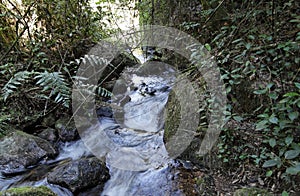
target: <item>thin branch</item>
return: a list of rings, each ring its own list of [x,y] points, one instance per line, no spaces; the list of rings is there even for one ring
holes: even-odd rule
[[[205,21],[204,26],[204,28],[206,24],[210,21],[221,6],[224,2],[226,0],[222,0],[222,2],[220,2],[216,8],[214,10],[207,20]]]

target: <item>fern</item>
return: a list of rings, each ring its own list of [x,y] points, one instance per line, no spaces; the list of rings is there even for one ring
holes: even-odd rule
[[[73,79],[82,87],[84,86],[84,90],[83,88],[80,89],[82,90],[89,95],[94,95],[94,92],[97,96],[104,97],[111,97],[112,95],[112,93],[108,90],[102,87],[90,84],[85,84],[87,83],[82,81],[87,81],[88,79],[86,78],[74,76]],[[94,55],[85,55],[85,56],[78,59],[75,59],[75,61],[71,61],[70,64],[74,64],[79,66],[82,63],[86,65],[93,66],[105,65],[109,62],[105,59]]]
[[[96,93],[98,96],[105,97],[111,97],[112,96],[112,92],[111,92],[108,90],[102,87],[97,87],[96,89]]]
[[[112,92],[102,87],[95,85],[85,83],[87,82],[82,82],[88,80],[85,78],[76,76],[72,78],[75,79],[75,85],[79,87],[76,88],[79,88],[81,92],[88,96],[92,96],[96,95],[102,97],[110,97],[112,96]]]
[[[52,97],[53,96],[55,97],[54,101],[57,103],[61,103],[66,107],[68,108],[70,103],[70,94],[71,90],[69,85],[66,81],[63,75],[59,72],[53,72],[51,73],[46,71],[42,73],[38,73],[38,75],[34,78],[39,80],[35,83],[38,85],[42,87],[43,88],[42,92],[47,92],[45,91],[51,90],[51,92],[48,98]]]
[[[18,87],[29,80],[31,75],[35,73],[33,72],[23,71],[19,71],[12,77],[10,79],[5,85],[2,89],[2,97],[5,102],[9,96],[18,90]]]

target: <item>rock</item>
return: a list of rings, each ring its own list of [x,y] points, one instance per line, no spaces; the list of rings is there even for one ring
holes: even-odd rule
[[[56,149],[47,141],[38,137],[19,131],[16,131],[10,134],[5,137],[0,139],[0,170],[4,173],[8,174],[18,172],[25,169],[29,166],[37,164],[41,159],[46,158],[54,158],[58,153]]]
[[[180,114],[181,108],[179,100],[176,97],[174,91],[171,91],[169,95],[168,101],[166,107],[166,113],[167,115],[165,120],[164,131],[164,135],[163,140],[164,138],[164,143],[167,143],[170,139],[171,137],[175,135],[177,130],[179,126],[180,120]]]
[[[234,196],[247,196],[258,195],[271,196],[272,194],[267,191],[268,190],[257,188],[241,188],[243,189],[239,189],[234,192]]]
[[[112,107],[101,106],[103,107],[98,108],[96,112],[98,117],[107,117],[112,118],[113,116],[113,112],[111,108]]]
[[[110,81],[114,78],[119,78],[120,75],[122,71],[123,71],[125,67],[130,67],[135,65],[139,63],[138,62],[135,58],[134,56],[129,53],[125,52],[124,52],[117,55],[108,66],[106,66],[102,74],[103,77],[99,80],[105,82]],[[111,90],[110,88],[109,90]]]
[[[105,164],[95,157],[89,158],[84,158],[66,163],[58,166],[53,171],[48,174],[48,182],[54,184],[60,185],[69,189],[74,193],[85,189],[91,187],[101,184],[105,185],[104,184],[109,178],[109,174],[108,170],[105,165]]]
[[[55,114],[53,113],[51,113],[42,118],[41,123],[41,125],[48,127],[53,127],[55,125],[56,119]]]
[[[54,129],[49,127],[49,128],[44,129],[44,130],[37,135],[39,137],[53,143],[57,140],[57,131]]]
[[[55,127],[58,131],[58,134],[60,139],[65,142],[68,141],[73,141],[79,138],[79,135],[77,129],[73,120],[67,117],[64,117],[55,122]]]
[[[49,188],[44,186],[34,187],[27,187],[27,186],[25,187],[11,188],[7,190],[3,191],[0,192],[0,196],[57,196],[57,194],[56,194],[49,189]]]

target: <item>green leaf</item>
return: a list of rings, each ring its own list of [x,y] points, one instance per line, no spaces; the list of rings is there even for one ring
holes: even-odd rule
[[[274,83],[269,83],[268,82],[267,87],[269,90],[273,85],[274,87]]]
[[[272,176],[273,172],[274,171],[270,170],[266,172],[266,177],[268,177]]]
[[[296,82],[294,83],[297,88],[300,89],[300,83]]]
[[[300,151],[300,144],[294,143],[292,143],[291,146],[293,149],[298,150]]]
[[[285,139],[285,142],[288,147],[293,141],[293,137],[289,136],[288,135]]]
[[[263,120],[259,122],[256,124],[256,130],[261,130],[266,128],[267,127],[268,127],[267,123],[269,122],[267,120]]]
[[[256,38],[252,35],[248,35],[248,38],[252,40],[254,40]]]
[[[295,92],[290,92],[283,95],[285,97],[292,97],[299,96],[299,94]]]
[[[251,47],[251,43],[247,43],[245,46],[248,51]]]
[[[263,89],[259,90],[255,90],[254,93],[255,94],[259,95],[264,94],[267,92],[267,89]]]
[[[269,141],[269,145],[273,148],[275,145],[276,147],[276,140],[273,138],[272,137]]]
[[[269,95],[270,98],[274,100],[276,100],[278,98],[278,94],[275,92],[271,92]]]
[[[286,169],[286,173],[292,175],[298,175],[296,174],[300,173],[300,163],[296,164],[298,165],[292,166]]]
[[[263,118],[269,118],[269,115],[267,113],[263,113],[263,114],[258,115],[258,117]]]
[[[210,51],[211,51],[211,46],[207,43],[204,45],[207,50]]]
[[[233,116],[233,119],[239,122],[240,122],[244,119],[240,116]]]
[[[289,193],[285,191],[283,191],[281,195],[284,196],[289,196]]]
[[[295,121],[294,120],[299,117],[299,112],[295,111],[295,112],[288,113],[288,116],[291,121]]]
[[[300,153],[300,150],[290,150],[286,152],[285,153],[285,159],[293,159],[297,157]]]
[[[280,161],[276,160],[269,160],[265,162],[262,167],[264,168],[271,167],[275,166],[280,164]]]
[[[270,119],[269,117],[269,122],[273,123],[274,124],[278,124],[278,119],[279,118],[275,117],[274,113],[273,115],[271,115]]]

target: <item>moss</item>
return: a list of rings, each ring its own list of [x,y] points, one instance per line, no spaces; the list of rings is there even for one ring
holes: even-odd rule
[[[266,190],[257,188],[241,188],[243,189],[239,189],[234,192],[234,196],[270,196],[273,195]]]
[[[45,186],[35,187],[30,187],[27,186],[23,187],[13,188],[3,191],[0,192],[0,196],[57,196],[56,194],[52,192],[49,188]]]
[[[179,126],[180,120],[180,110],[181,110],[179,101],[176,97],[174,92],[172,91],[171,90],[166,108],[166,113],[167,115],[164,128],[164,142],[167,143],[172,136],[175,135],[177,130]]]

